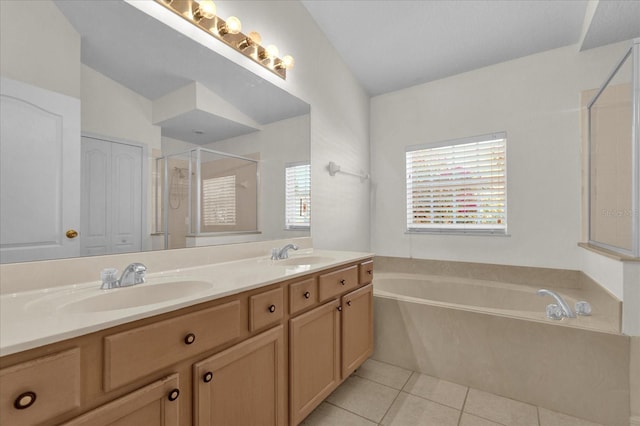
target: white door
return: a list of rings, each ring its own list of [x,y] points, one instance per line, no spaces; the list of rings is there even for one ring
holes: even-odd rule
[[[77,235],[80,220],[80,100],[24,83],[2,77],[0,81],[0,263],[4,263],[78,256],[80,251]]]
[[[140,251],[142,247],[142,187],[143,183],[142,162],[143,156],[141,147],[89,137],[82,137],[82,207],[81,226],[82,244],[81,251],[82,255],[97,255]]]

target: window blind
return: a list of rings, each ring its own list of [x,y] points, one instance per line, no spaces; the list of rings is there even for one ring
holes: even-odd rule
[[[202,208],[203,210],[203,220],[205,226],[222,225],[236,225],[236,175],[226,176],[214,178],[204,179],[202,188],[203,194]]]
[[[406,148],[407,231],[458,232],[475,232],[506,233],[506,133],[495,134]]]
[[[311,207],[310,203],[311,179],[311,175],[310,164],[293,164],[285,167],[285,229],[310,228],[310,215]]]

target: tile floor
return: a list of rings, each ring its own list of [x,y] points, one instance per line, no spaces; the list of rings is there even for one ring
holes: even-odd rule
[[[441,426],[598,426],[597,424],[524,403],[453,383],[370,359],[366,362],[322,403],[302,424],[306,426]]]

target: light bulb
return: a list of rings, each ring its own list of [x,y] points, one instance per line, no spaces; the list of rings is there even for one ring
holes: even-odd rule
[[[204,18],[209,19],[213,19],[216,15],[216,7],[215,3],[211,0],[200,0],[198,6],[195,10],[193,16],[194,20],[199,21]]]
[[[262,41],[261,35],[257,32],[253,31],[248,34],[248,36],[251,40],[253,42],[257,44],[260,44]]]
[[[293,57],[289,55],[285,55],[282,59],[282,63],[284,67],[284,68],[288,70],[293,68],[295,64],[294,58]]]
[[[241,27],[241,22],[237,17],[233,16],[230,16],[226,22],[227,29],[230,34],[237,34],[241,31],[242,25]]]
[[[277,47],[278,46],[272,45],[268,45],[265,50],[266,58],[272,59],[278,56],[279,55],[279,51]]]
[[[255,45],[259,45],[262,41],[261,36],[258,32],[250,32],[246,38],[245,38],[237,44],[238,49],[243,50],[247,49],[247,48]]]

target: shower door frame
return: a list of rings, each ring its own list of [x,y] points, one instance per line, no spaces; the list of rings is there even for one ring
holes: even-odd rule
[[[640,257],[640,37],[633,40],[631,45],[617,64],[598,91],[587,105],[588,111],[588,189],[587,193],[588,199],[588,241],[590,245],[631,257]],[[632,246],[631,251],[625,248],[614,246],[601,242],[592,239],[592,201],[591,197],[592,175],[592,158],[591,111],[592,107],[625,63],[631,56],[632,78],[632,133],[631,137],[632,151],[632,162],[631,181],[632,201],[631,210],[632,222],[631,226],[632,238]]]

